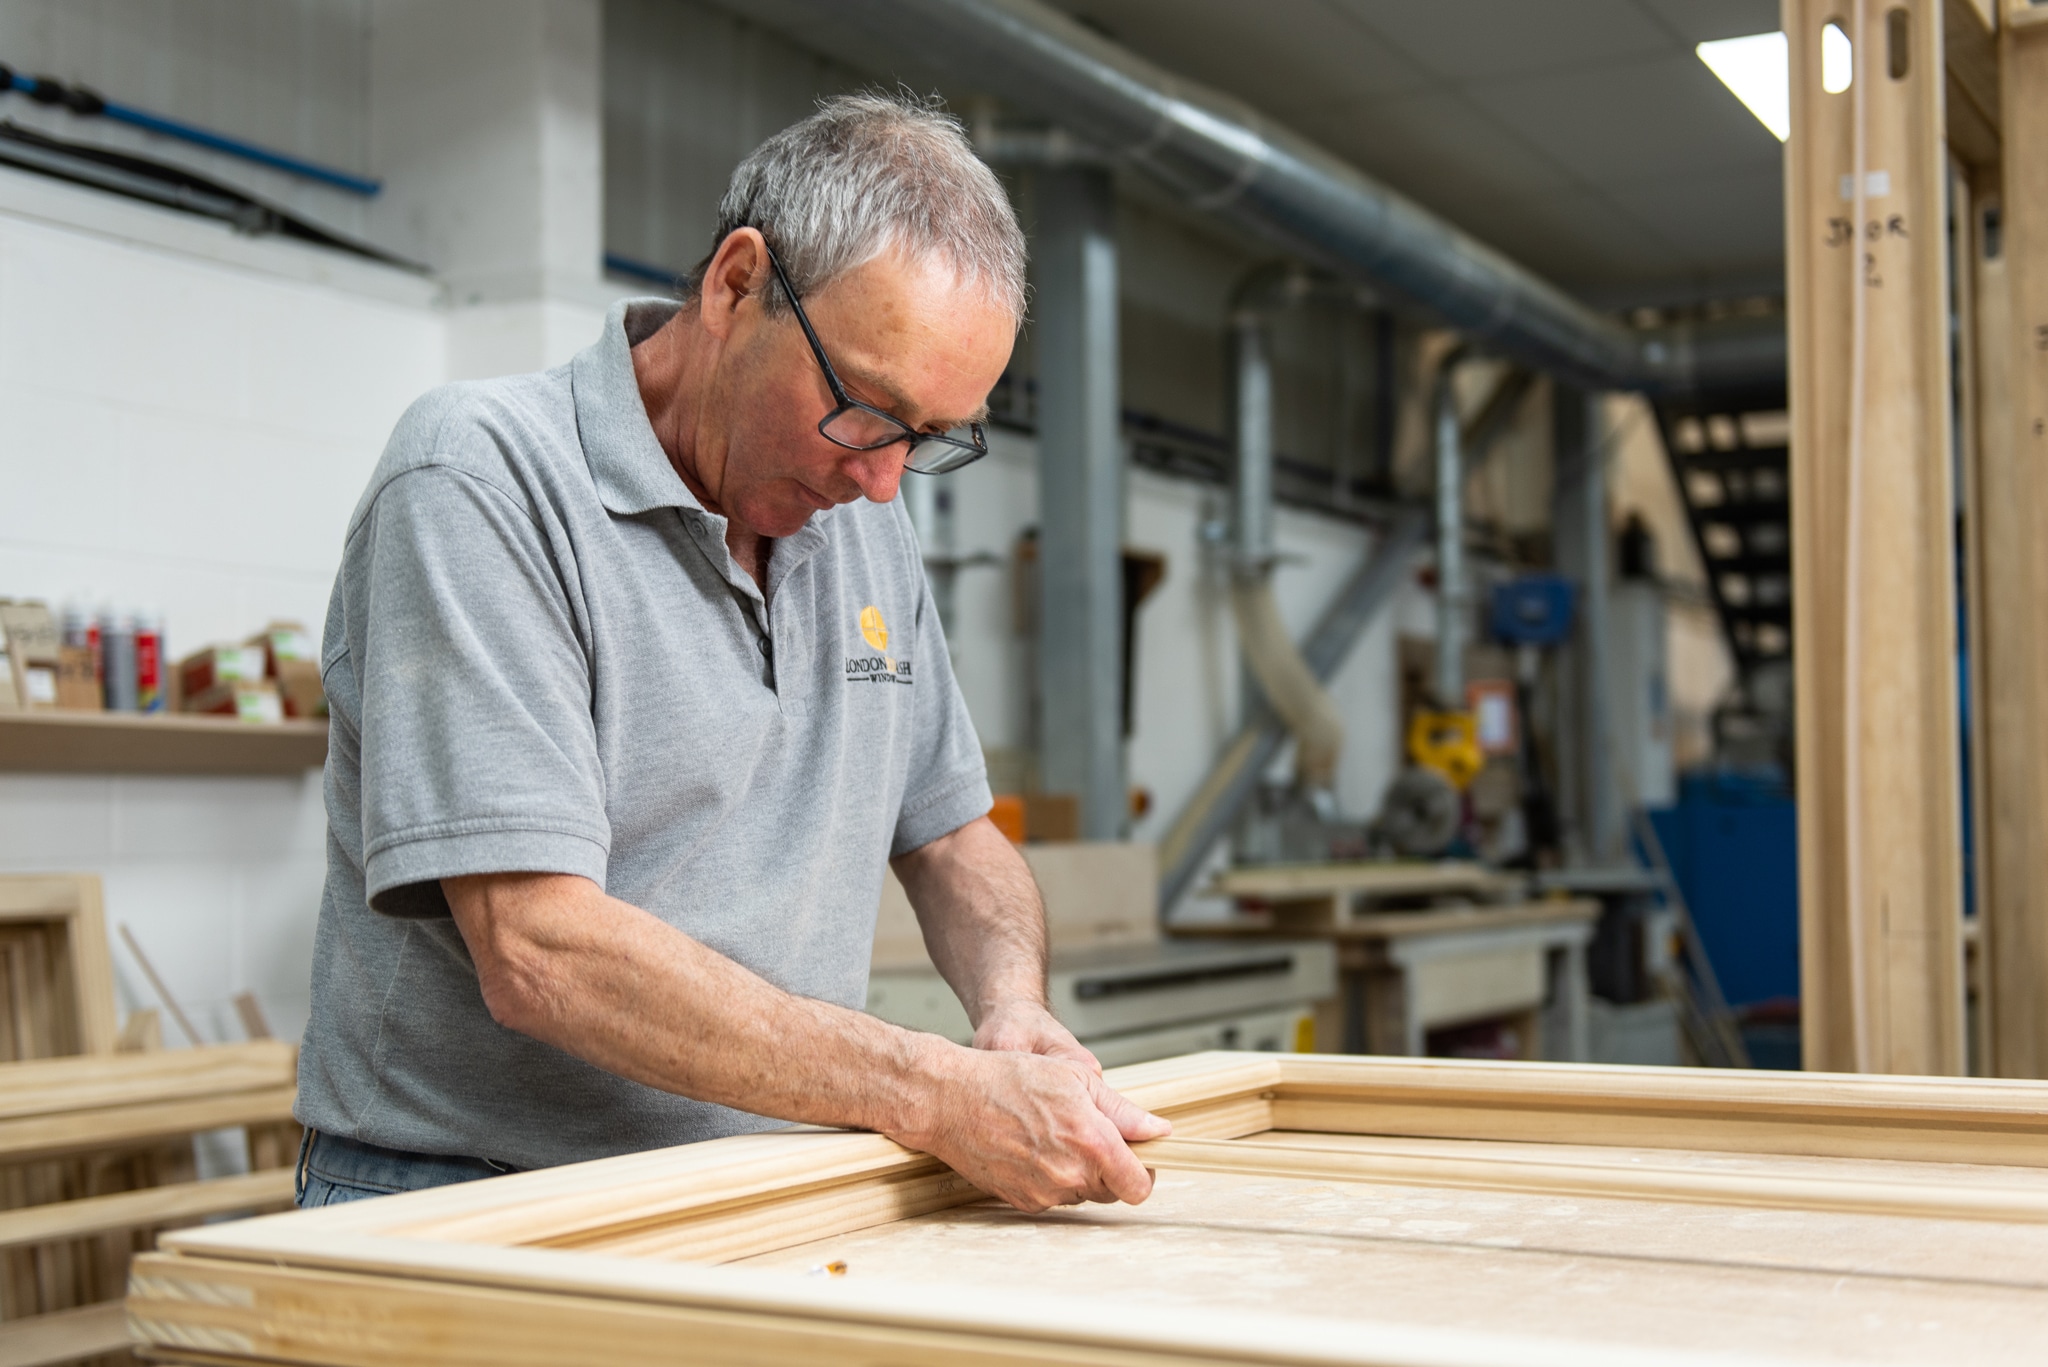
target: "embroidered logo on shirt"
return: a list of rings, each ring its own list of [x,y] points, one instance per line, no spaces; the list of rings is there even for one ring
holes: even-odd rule
[[[848,657],[845,663],[845,676],[848,682],[866,682],[910,685],[912,681],[910,660],[897,660],[887,654],[889,638],[887,625],[879,609],[872,604],[862,609],[858,617],[859,634],[876,655]]]
[[[863,608],[859,616],[859,625],[862,636],[873,649],[879,652],[886,652],[888,648],[888,630],[882,614],[876,606],[870,605]]]

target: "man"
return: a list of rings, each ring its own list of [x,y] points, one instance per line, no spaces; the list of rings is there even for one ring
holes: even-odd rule
[[[1027,1211],[1080,1200],[1144,1200],[1151,1182],[1126,1145],[1169,1130],[1102,1084],[1097,1063],[1046,1011],[1044,917],[1028,868],[992,824],[980,751],[953,677],[897,484],[984,453],[979,420],[1022,320],[1024,244],[1004,192],[950,119],[915,103],[868,95],[836,98],[756,151],[734,172],[714,249],[681,303],[641,300],[614,307],[599,342],[556,371],[435,390],[403,417],[352,520],[328,618],[322,664],[334,720],[326,783],[330,852],[300,1080],[300,1204],[314,1205],[800,1122],[872,1128],[942,1158],[985,1190]],[[910,893],[933,957],[976,1024],[971,1050],[860,1014],[885,859]]]

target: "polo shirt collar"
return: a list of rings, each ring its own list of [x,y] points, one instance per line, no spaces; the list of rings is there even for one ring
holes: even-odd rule
[[[652,430],[639,390],[631,355],[631,346],[661,328],[682,306],[673,299],[642,297],[618,301],[609,309],[601,337],[572,360],[572,388],[580,440],[602,504],[614,514],[633,515],[668,506],[690,510],[715,523],[722,536],[725,518],[707,511],[679,476]],[[823,526],[837,509],[816,512],[792,537],[780,538],[773,556],[792,569],[825,543]],[[778,578],[771,564],[770,580]]]
[[[631,353],[632,343],[653,333],[680,309],[678,302],[657,298],[631,298],[612,304],[599,340],[572,359],[571,378],[579,436],[600,501],[614,514],[633,515],[668,506],[703,511],[702,505],[677,474],[652,429],[637,385]]]

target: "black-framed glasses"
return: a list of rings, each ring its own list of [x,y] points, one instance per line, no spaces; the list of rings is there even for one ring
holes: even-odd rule
[[[816,426],[821,435],[841,447],[862,452],[882,449],[900,442],[907,443],[906,470],[934,476],[960,469],[989,453],[982,423],[972,422],[944,433],[920,432],[891,414],[850,397],[836,373],[798,297],[771,246],[767,254],[777,280],[788,299],[837,405]]]

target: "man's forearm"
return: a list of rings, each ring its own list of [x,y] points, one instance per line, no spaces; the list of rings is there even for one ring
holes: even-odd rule
[[[862,1013],[790,994],[631,904],[609,897],[588,880],[562,875],[493,875],[446,881],[450,904],[475,961],[485,1001],[498,1023],[545,1041],[605,1070],[662,1090],[788,1120],[914,1135],[930,1128],[931,1083],[947,1072],[946,1041],[900,1029]]]
[[[1014,846],[985,817],[894,861],[893,866],[917,912],[927,947],[937,968],[961,1000],[976,1027],[996,1008],[1018,1002],[1045,1005],[1046,933],[1042,900],[1028,867]]]
[[[982,1189],[1028,1211],[1079,1200],[1143,1200],[1152,1182],[1125,1142],[1164,1136],[1171,1128],[1105,1086],[1093,1059],[1042,1010],[1012,1010],[999,1000],[976,1050],[895,1027],[861,1013],[790,994],[637,907],[608,896],[588,879],[555,874],[498,874],[442,880],[458,927],[475,963],[484,1000],[494,1019],[615,1074],[662,1090],[775,1118],[875,1130],[943,1159]],[[980,970],[994,982],[1006,972],[983,963]],[[983,1043],[984,1033],[1014,1041]]]

